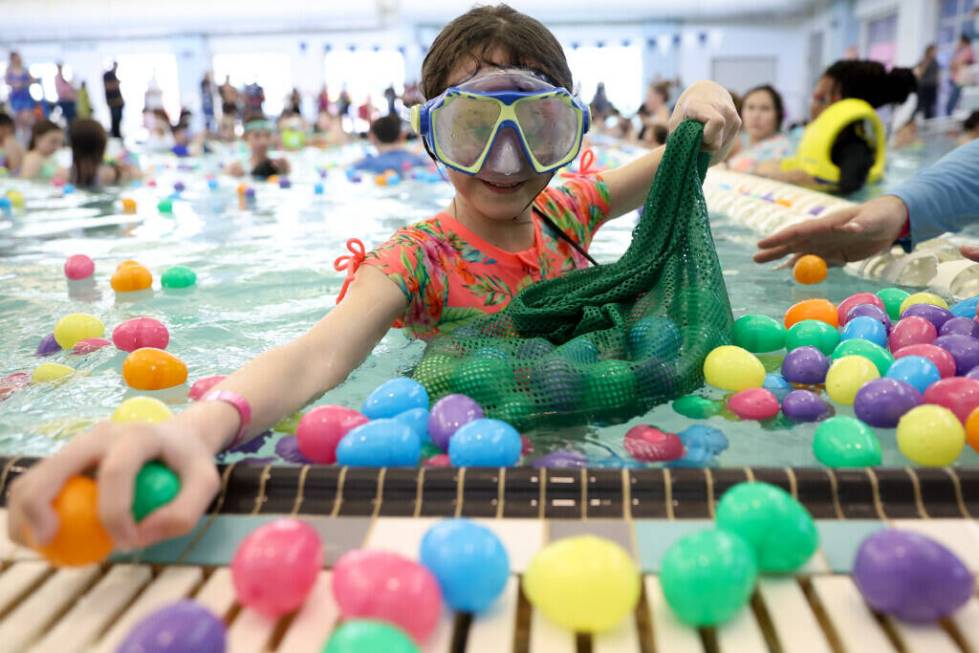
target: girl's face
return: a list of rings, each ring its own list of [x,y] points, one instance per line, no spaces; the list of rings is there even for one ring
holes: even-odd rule
[[[745,131],[755,140],[760,140],[774,135],[778,129],[775,105],[770,94],[765,91],[757,91],[748,95],[743,101],[742,118]]]
[[[54,154],[58,149],[62,147],[64,140],[64,133],[60,130],[52,130],[44,134],[35,140],[35,149],[42,155],[46,157]]]
[[[261,129],[247,132],[246,139],[253,154],[259,156],[264,156],[272,145],[273,139],[271,131],[264,129]]]

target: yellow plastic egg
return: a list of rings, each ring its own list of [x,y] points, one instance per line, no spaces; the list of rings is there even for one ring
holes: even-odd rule
[[[165,403],[154,398],[140,396],[127,399],[119,405],[112,415],[111,420],[117,423],[143,423],[154,424],[166,421],[172,418],[172,413]]]
[[[75,373],[74,369],[66,365],[48,362],[38,365],[33,371],[31,379],[33,383],[42,383],[55,381],[69,377]]]
[[[19,191],[15,190],[11,190],[7,192],[7,196],[13,208],[23,208],[25,204],[25,200],[23,194]]]
[[[583,535],[559,540],[541,549],[531,561],[522,580],[524,592],[531,604],[555,623],[578,632],[600,632],[612,629],[634,612],[640,593],[640,575],[635,562],[621,546],[609,540],[590,535]]]
[[[54,328],[54,338],[62,349],[69,350],[79,341],[91,338],[99,338],[103,336],[105,331],[104,323],[95,316],[84,313],[72,313],[61,318]]]
[[[907,412],[899,421],[896,435],[898,447],[902,454],[917,465],[940,467],[948,465],[955,461],[963,449],[966,437],[964,428],[954,413],[945,407],[933,404],[923,404]]]
[[[128,197],[126,197],[121,200],[121,206],[123,213],[128,214],[135,214],[137,211],[137,205],[135,199]]]
[[[902,314],[911,306],[917,304],[929,304],[937,306],[944,309],[948,309],[948,304],[943,298],[933,293],[927,292],[919,292],[910,295],[903,300],[898,311]]]
[[[754,387],[761,387],[764,382],[766,372],[764,366],[758,358],[743,348],[735,346],[722,346],[716,348],[708,354],[704,362],[703,369],[706,382],[710,385],[723,390],[735,392]]]
[[[861,356],[846,356],[834,361],[827,374],[825,382],[827,393],[833,401],[846,405],[853,405],[857,392],[868,382],[881,377],[876,366],[869,360]]]

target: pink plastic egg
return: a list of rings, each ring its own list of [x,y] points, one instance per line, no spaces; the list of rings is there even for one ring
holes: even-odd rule
[[[949,352],[937,346],[930,344],[916,344],[897,349],[894,353],[895,360],[907,356],[920,356],[928,359],[935,364],[942,378],[954,377],[956,373],[956,364],[955,360]]]
[[[72,349],[72,353],[76,355],[82,355],[91,353],[109,345],[113,343],[103,338],[87,338],[77,342]]]
[[[64,272],[67,278],[74,280],[81,280],[89,277],[93,275],[95,267],[93,260],[84,254],[77,254],[68,257],[64,265]]]
[[[624,448],[634,459],[645,462],[653,462],[675,460],[683,457],[685,452],[684,445],[677,434],[665,432],[655,426],[647,425],[638,425],[629,429],[624,438]]]
[[[303,456],[314,463],[325,464],[332,464],[336,462],[336,449],[340,441],[349,431],[368,422],[368,418],[356,410],[336,405],[319,406],[308,412],[301,418],[296,431],[298,447]]]
[[[895,352],[905,347],[918,344],[931,344],[938,336],[937,330],[931,322],[919,316],[908,316],[898,321],[894,326],[888,338],[888,344],[891,350]]]
[[[964,424],[972,411],[979,406],[979,381],[970,378],[960,377],[953,377],[939,380],[927,388],[924,394],[924,402],[930,404],[936,404],[947,408],[954,413],[959,420]]]
[[[169,333],[166,326],[158,320],[147,317],[141,317],[128,320],[122,323],[115,328],[112,335],[113,344],[121,351],[131,352],[137,349],[147,347],[164,350],[169,342]]]
[[[447,467],[451,466],[451,461],[449,455],[443,453],[431,456],[423,461],[423,466],[432,468],[437,467]]]
[[[776,416],[780,408],[778,398],[770,391],[764,388],[749,388],[733,394],[727,401],[727,406],[734,414],[743,419],[750,420],[763,420]]]
[[[362,618],[377,619],[394,624],[407,632],[419,643],[427,639],[437,624],[442,608],[441,593],[436,579],[425,567],[395,553],[375,550],[353,550],[340,557],[333,568],[332,591],[344,619]]]
[[[203,377],[194,382],[188,393],[189,400],[198,401],[215,386],[227,377],[224,375],[212,375],[214,376]]]
[[[232,580],[239,602],[269,617],[274,618],[293,611],[302,605],[313,586],[323,563],[323,547],[316,530],[306,523],[293,519],[279,519],[259,527],[245,538],[239,546],[231,563]]]
[[[843,300],[837,307],[839,326],[845,325],[850,310],[859,305],[866,304],[870,304],[882,309],[886,308],[881,299],[872,293],[866,292],[861,292],[850,296]]]

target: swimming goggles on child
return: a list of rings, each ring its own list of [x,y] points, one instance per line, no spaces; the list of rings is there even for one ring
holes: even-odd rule
[[[423,139],[429,151],[445,165],[465,174],[474,175],[480,172],[489,159],[489,169],[502,174],[516,174],[524,165],[519,156],[521,152],[537,174],[551,172],[571,162],[578,154],[590,120],[588,107],[564,88],[554,86],[527,70],[503,69],[485,73],[447,90],[424,104],[412,107],[410,116],[412,127]]]

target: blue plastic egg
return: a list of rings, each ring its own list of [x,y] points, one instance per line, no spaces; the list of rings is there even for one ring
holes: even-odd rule
[[[701,467],[706,466],[713,462],[714,458],[728,448],[729,444],[727,437],[718,429],[701,425],[693,425],[677,434],[685,446],[685,454],[683,458],[670,462],[669,467]]]
[[[319,182],[318,182],[314,184],[314,194],[317,195],[323,195],[324,193],[325,188],[323,183]]]
[[[490,607],[503,590],[510,573],[509,558],[506,550],[497,536],[489,529],[466,519],[453,519],[440,522],[428,530],[420,544],[420,562],[431,571],[438,581],[445,602],[453,609],[461,612],[480,613]]]
[[[70,183],[65,183],[62,189],[63,194],[66,195],[74,193],[76,189],[74,185]]]
[[[451,437],[448,450],[451,464],[458,467],[503,467],[515,465],[519,461],[522,445],[520,434],[510,425],[502,421],[494,419],[483,418],[474,420],[460,427]]]
[[[959,302],[951,306],[949,310],[955,317],[966,317],[972,319],[977,316],[977,307],[979,307],[979,296],[975,296]]]
[[[343,437],[336,450],[337,463],[344,466],[363,467],[388,467],[417,466],[421,455],[421,442],[413,430],[405,424],[391,419],[377,419],[352,430]]]
[[[223,621],[198,602],[190,600],[183,600],[156,611],[139,621],[115,652],[120,653],[223,653],[226,649],[226,633]]]
[[[868,316],[858,316],[848,321],[843,328],[841,336],[842,341],[854,339],[864,339],[886,348],[888,344],[886,327],[878,320]]]
[[[219,185],[219,183],[217,179],[209,179],[207,183],[208,187],[210,190],[214,190],[218,189]]]
[[[416,408],[429,409],[429,397],[425,388],[418,382],[405,377],[400,377],[385,382],[371,393],[364,402],[361,412],[370,419],[392,418],[406,411]]]
[[[430,441],[428,430],[429,411],[425,408],[413,408],[397,415],[392,419],[408,426],[416,435],[422,444]]]
[[[598,362],[600,353],[596,345],[588,338],[583,336],[579,336],[558,347],[555,351],[559,355],[566,360],[581,364],[586,364]]]
[[[886,377],[907,383],[923,394],[927,388],[941,378],[938,368],[930,359],[920,356],[905,356],[896,360],[887,371]]]
[[[787,394],[793,390],[793,386],[780,373],[774,372],[766,375],[763,385],[763,387],[773,393],[780,402],[784,399]]]

